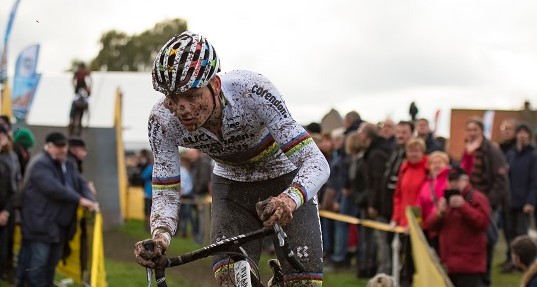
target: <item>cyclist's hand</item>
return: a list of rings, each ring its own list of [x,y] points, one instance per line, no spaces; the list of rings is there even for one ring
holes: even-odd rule
[[[264,226],[268,227],[272,227],[277,223],[283,226],[287,224],[291,221],[293,217],[292,213],[296,208],[296,204],[293,199],[288,196],[284,194],[280,194],[279,196],[275,197],[270,197],[267,199],[256,204],[256,211]]]
[[[168,241],[164,236],[160,234],[156,234],[154,239],[149,239],[142,241],[137,242],[135,245],[134,255],[135,253],[137,263],[144,267],[150,268],[154,269],[156,265],[160,265],[165,258],[164,254],[168,246]],[[148,241],[153,243],[154,247],[153,251],[146,250],[144,243],[147,243]]]

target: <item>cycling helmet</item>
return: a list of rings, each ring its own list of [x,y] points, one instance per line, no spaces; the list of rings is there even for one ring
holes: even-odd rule
[[[220,71],[220,62],[213,46],[207,40],[204,36],[186,31],[170,39],[159,51],[155,59],[152,72],[153,86],[155,90],[161,92],[167,96],[172,94],[181,93],[193,88],[200,88],[208,85],[209,81]]]

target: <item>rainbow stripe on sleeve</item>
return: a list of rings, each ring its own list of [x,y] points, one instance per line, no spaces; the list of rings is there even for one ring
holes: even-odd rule
[[[275,141],[273,137],[272,137],[269,132],[255,148],[255,154],[257,155],[248,160],[250,163],[254,163],[261,162],[266,160],[272,156],[278,151],[279,147],[279,146]]]
[[[281,149],[285,154],[285,155],[289,157],[290,156],[299,150],[303,147],[314,142],[313,140],[307,132],[303,132],[281,147]]]
[[[301,199],[300,205],[303,205],[306,200],[307,196],[307,195],[306,191],[304,187],[297,183],[294,183],[290,185],[288,189],[295,194]]]
[[[172,176],[174,177],[159,178],[153,177],[152,180],[152,186],[153,190],[168,190],[166,189],[178,190],[178,189],[180,185],[180,176]]]
[[[246,157],[241,155],[241,161],[226,160],[216,157],[212,157],[215,161],[220,163],[232,166],[237,166],[243,164],[253,164],[266,161],[280,150],[278,144],[271,135],[269,132],[250,152],[250,157],[246,160],[242,160]]]

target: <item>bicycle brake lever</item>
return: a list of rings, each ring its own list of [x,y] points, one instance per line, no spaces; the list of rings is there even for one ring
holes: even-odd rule
[[[305,272],[305,268],[303,264],[297,258],[295,254],[291,248],[290,247],[287,241],[287,236],[283,229],[279,224],[275,224],[274,226],[274,230],[278,240],[278,244],[284,253],[285,256],[287,260],[293,268],[301,272]]]

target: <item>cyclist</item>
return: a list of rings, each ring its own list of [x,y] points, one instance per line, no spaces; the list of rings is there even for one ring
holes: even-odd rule
[[[175,233],[178,219],[180,174],[179,169],[178,146],[196,148],[211,156],[215,162],[211,183],[212,187],[211,241],[214,242],[266,226],[272,226],[277,223],[282,225],[306,271],[301,273],[293,270],[285,260],[280,260],[285,274],[286,286],[322,286],[323,271],[321,236],[316,193],[329,176],[328,163],[307,132],[291,116],[279,92],[271,82],[260,74],[248,71],[236,71],[220,74],[220,61],[212,45],[202,35],[185,32],[172,38],[157,53],[152,72],[154,89],[164,94],[151,111],[148,124],[150,144],[154,153],[153,188],[153,203],[151,217],[152,238],[156,246],[155,251],[146,251],[140,242],[136,243],[135,251],[137,262],[143,266],[153,268],[162,262],[161,255],[170,243],[171,235]],[[233,286],[233,264],[224,255],[213,258],[213,269],[218,286]],[[258,263],[262,247],[261,240],[243,245],[249,255]],[[281,258],[281,250],[276,250],[276,254]]]

